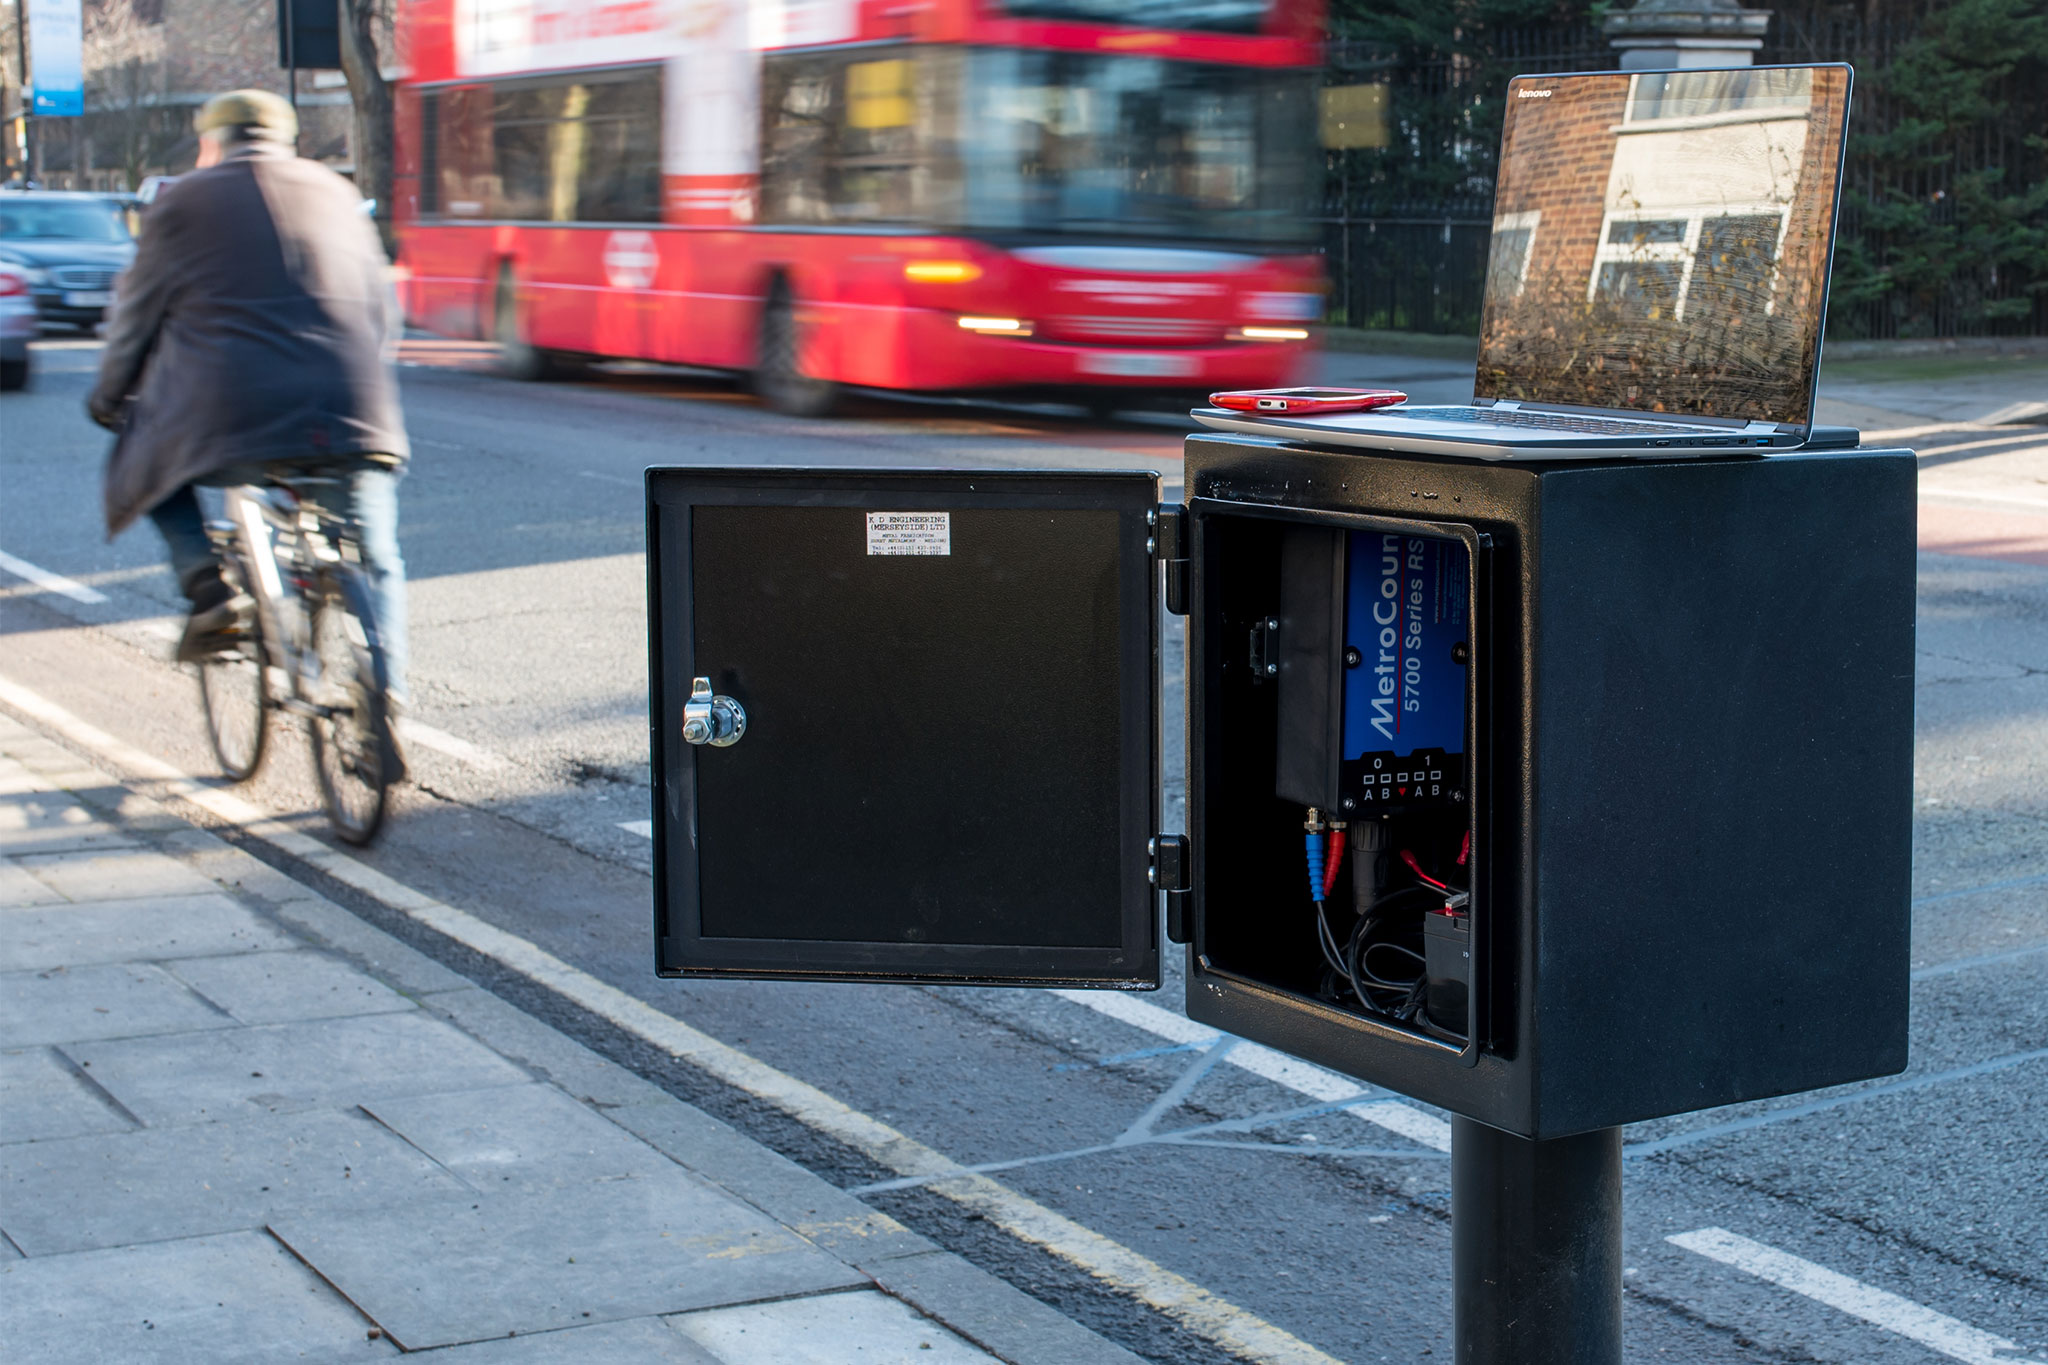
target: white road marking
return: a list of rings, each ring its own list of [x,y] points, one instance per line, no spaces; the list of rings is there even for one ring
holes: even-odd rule
[[[399,734],[405,739],[420,746],[435,750],[479,769],[492,770],[506,767],[506,760],[500,756],[440,729],[410,717],[402,717],[398,723]]]
[[[645,488],[644,480],[632,479],[596,471],[586,470],[580,470],[576,473],[581,477],[636,488]]]
[[[653,823],[652,819],[618,822],[618,827],[627,832],[649,840],[653,840]]]
[[[1904,1337],[1968,1365],[2037,1365],[2041,1362],[1998,1353],[2019,1350],[2016,1343],[1961,1322],[1919,1304],[1797,1257],[1714,1226],[1667,1237],[1668,1242],[1744,1271]]]
[[[1919,488],[1918,501],[1964,505],[1979,503],[1987,503],[2035,508],[2048,508],[2048,497],[2034,497],[1991,490],[1978,491],[1958,486],[1931,486],[1924,484]]]
[[[2013,444],[2040,440],[2040,434],[2026,431],[2014,431],[2007,434],[1971,441],[1931,446],[1915,453],[1921,458],[1939,457],[1962,451],[1985,449],[1996,446],[2010,446],[2014,448],[1997,453],[2027,453],[2027,446]],[[1865,445],[1871,443],[1866,436]]]
[[[1935,422],[1898,428],[1861,431],[1862,444],[1867,447],[1929,435],[1949,434],[1964,435],[1997,430],[1993,426],[1975,422]],[[2023,439],[2028,433],[2019,432],[1995,439]],[[1938,453],[1938,447],[1916,453],[1927,455]]]
[[[46,591],[53,592],[83,604],[100,604],[109,601],[106,595],[84,584],[42,568],[0,550],[0,568]]]
[[[482,919],[433,899],[274,818],[240,796],[202,783],[156,757],[108,734],[26,688],[0,675],[0,701],[122,769],[160,785],[165,792],[215,815],[441,934],[728,1084],[747,1092],[901,1175],[920,1177],[926,1187],[1148,1306],[1232,1354],[1273,1365],[1341,1365],[1333,1357],[1115,1241],[988,1178],[841,1101],[740,1051]]]
[[[1316,1100],[1332,1104],[1359,1096],[1363,1102],[1346,1106],[1344,1111],[1441,1152],[1450,1151],[1450,1124],[1399,1100],[1371,1099],[1373,1092],[1346,1077],[1260,1045],[1242,1042],[1227,1054],[1224,1061]],[[1204,1044],[1220,1036],[1218,1031],[1136,997],[1119,992],[1060,989],[1051,993],[1176,1044]]]

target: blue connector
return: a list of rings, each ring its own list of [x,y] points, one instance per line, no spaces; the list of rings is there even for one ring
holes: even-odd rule
[[[1308,874],[1312,902],[1320,904],[1325,899],[1323,887],[1325,864],[1325,851],[1324,834],[1310,831],[1305,837]]]

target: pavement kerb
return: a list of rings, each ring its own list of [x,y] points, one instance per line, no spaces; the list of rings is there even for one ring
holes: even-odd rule
[[[601,1056],[238,847],[190,822],[0,708],[0,752],[132,836],[134,845],[156,848],[219,885],[226,894],[315,946],[336,954],[535,1077],[554,1086],[679,1165],[763,1213],[985,1351],[1015,1365],[1140,1365],[1140,1358],[833,1186],[810,1171]]]

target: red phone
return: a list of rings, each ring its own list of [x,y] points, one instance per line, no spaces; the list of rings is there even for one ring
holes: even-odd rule
[[[1407,395],[1399,390],[1301,387],[1264,390],[1229,391],[1210,394],[1212,405],[1232,410],[1292,414],[1296,415],[1358,411],[1395,405],[1406,401]]]

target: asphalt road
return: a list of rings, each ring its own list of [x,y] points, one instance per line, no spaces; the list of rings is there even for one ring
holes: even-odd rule
[[[1008,1163],[998,1179],[1339,1360],[1408,1362],[1450,1355],[1448,1163],[1435,1148],[1325,1106],[1232,1061],[1225,1046],[1180,1046],[1065,995],[1025,991],[659,982],[650,970],[646,755],[641,469],[651,463],[1155,468],[1176,492],[1179,442],[1169,422],[1100,427],[1047,411],[866,401],[832,422],[774,417],[724,381],[653,370],[569,385],[520,385],[463,370],[465,347],[417,344],[404,382],[417,459],[404,487],[403,538],[413,583],[414,777],[370,862],[398,880],[493,922],[963,1163]],[[2048,432],[1942,429],[1919,436],[1944,526],[1978,515],[2002,532],[1922,556],[1915,838],[1914,1060],[1902,1079],[1631,1128],[1626,1181],[1626,1328],[1630,1358],[1694,1362],[2048,1360],[2048,552]],[[192,680],[165,660],[177,596],[147,527],[108,544],[98,528],[98,477],[105,441],[81,416],[94,343],[45,344],[35,390],[0,400],[0,676],[189,772],[211,772]],[[1220,1345],[928,1192],[898,1184],[863,1197],[1144,1355],[1172,1363],[1231,1359]],[[882,1184],[889,1173],[736,1090],[642,1052],[534,987],[445,949],[442,955],[847,1188]],[[245,794],[317,835],[322,829],[303,747],[289,734]],[[24,576],[24,563],[91,590],[72,594]],[[1178,1013],[1178,977],[1148,1002]],[[1168,680],[1169,736],[1180,695],[1177,666]]]

